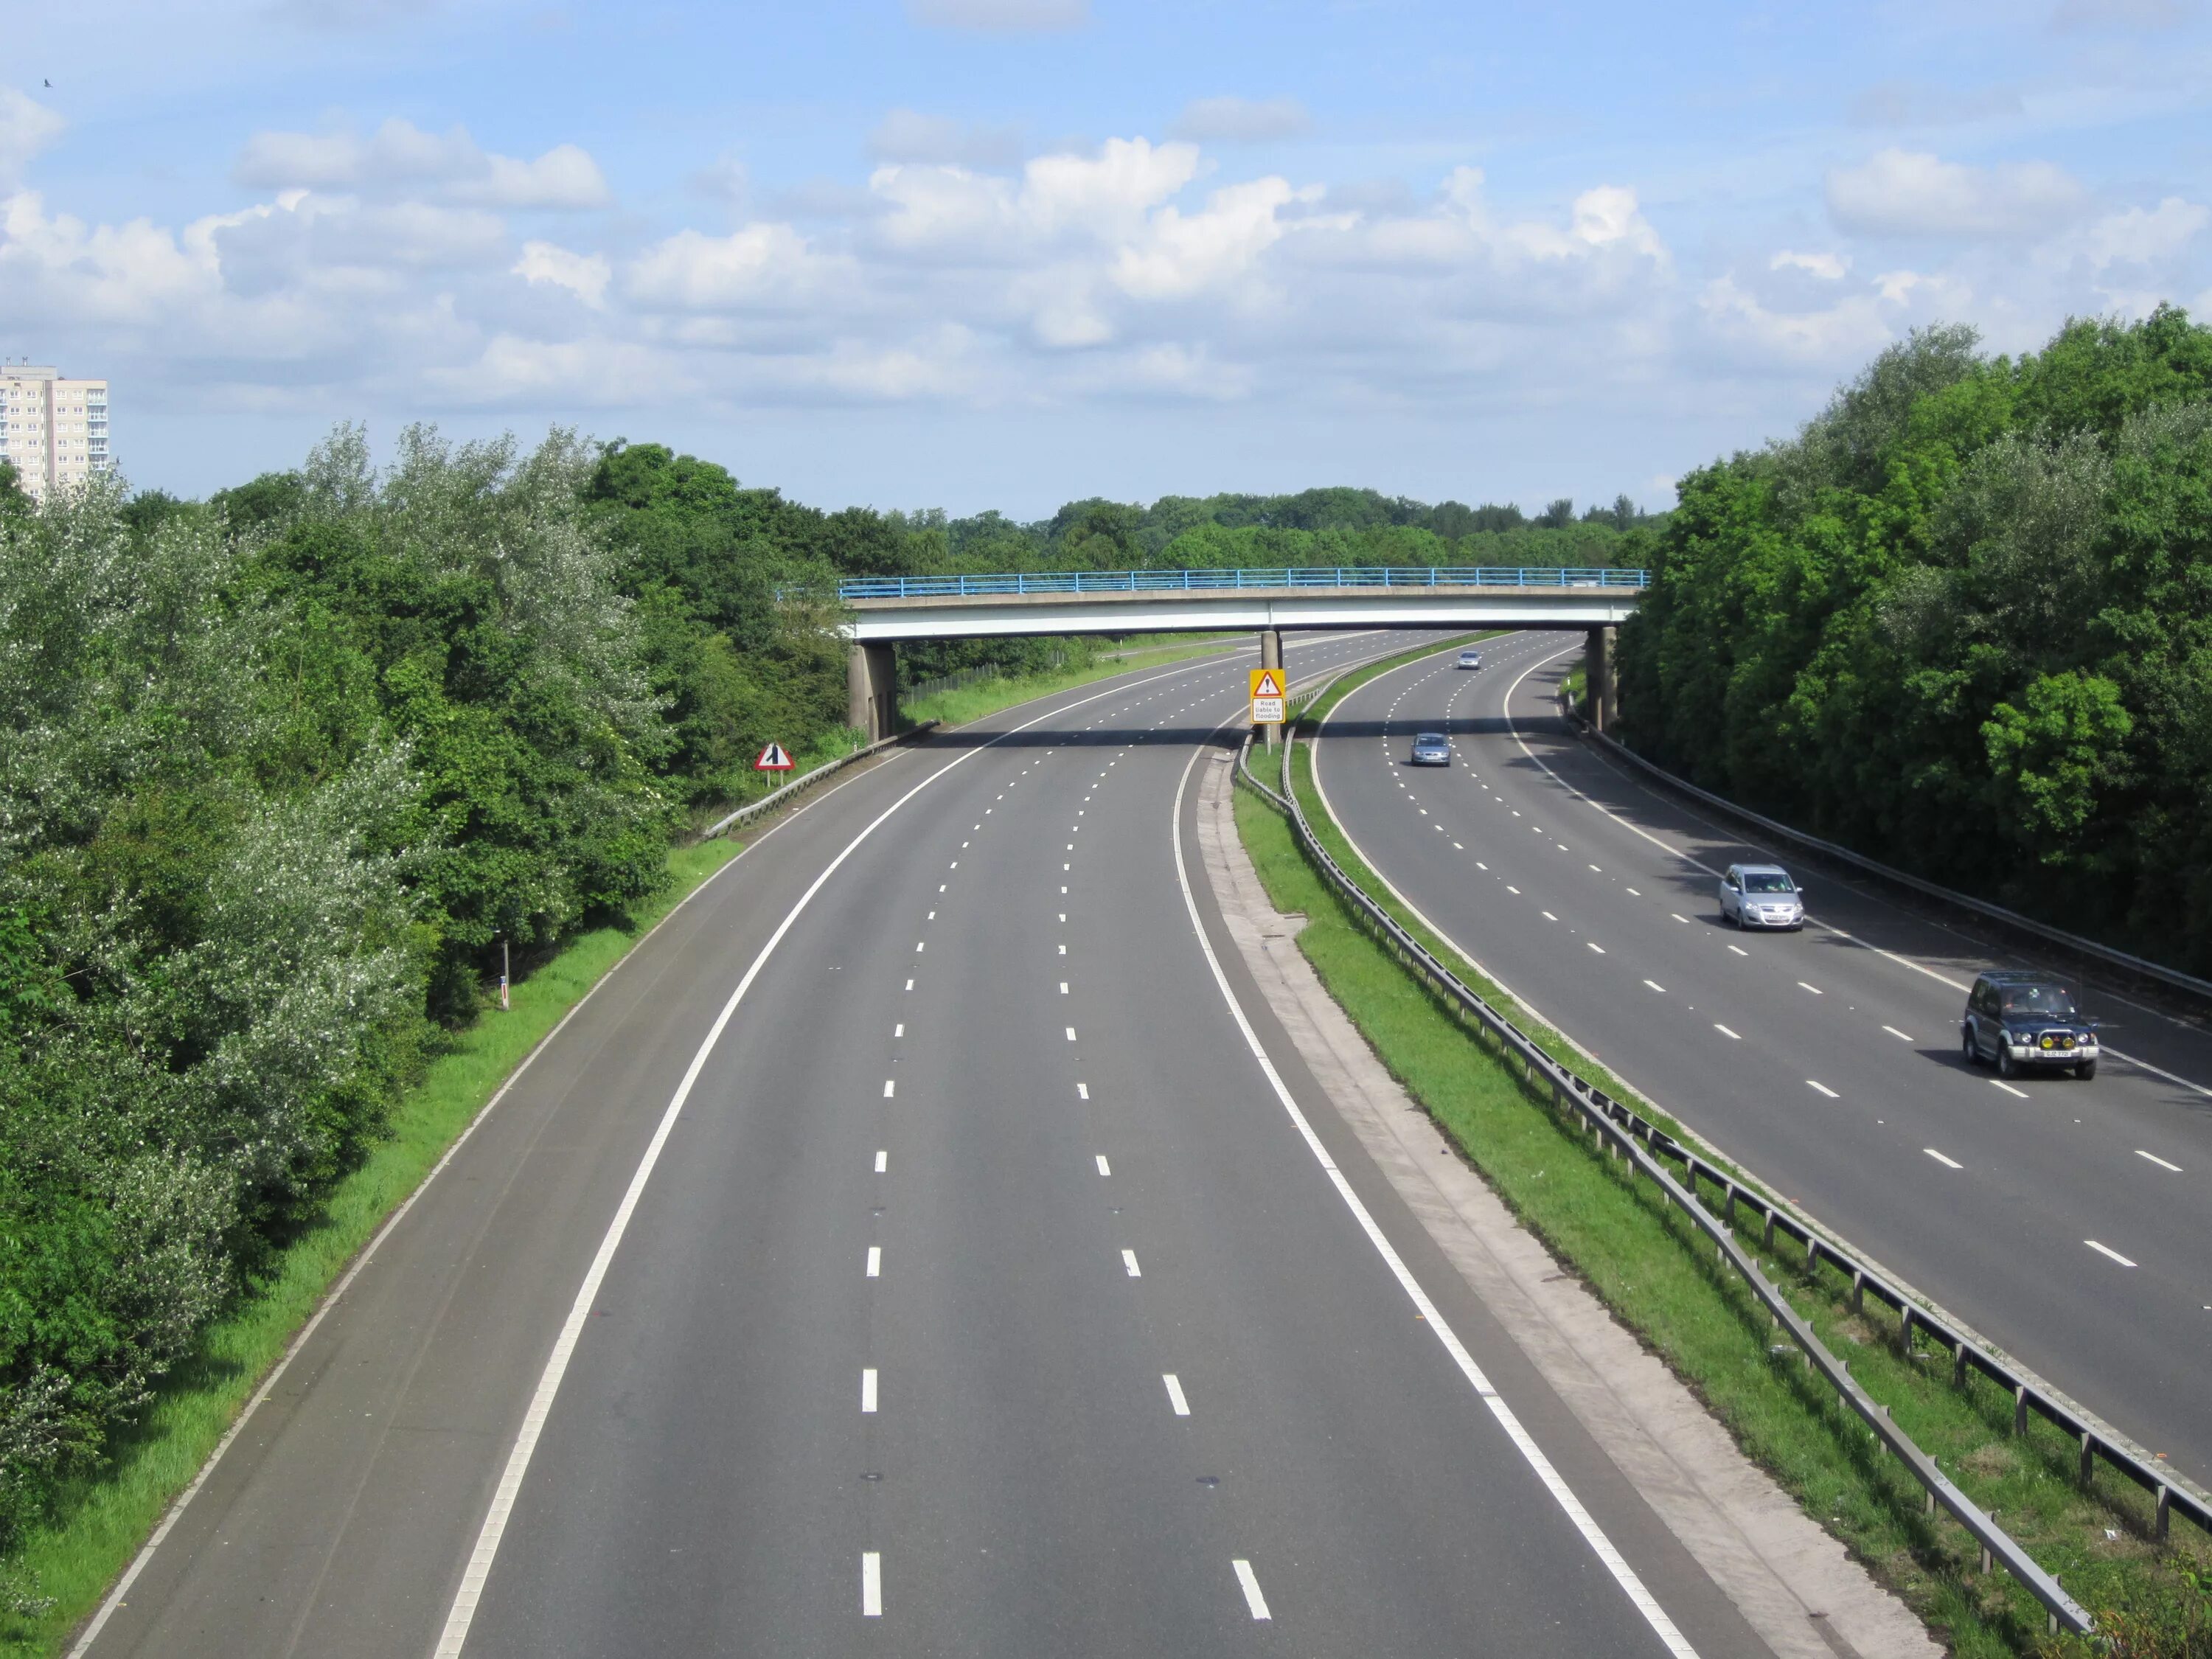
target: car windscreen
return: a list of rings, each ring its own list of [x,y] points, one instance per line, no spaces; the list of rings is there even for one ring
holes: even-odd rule
[[[2003,1014],[2038,1016],[2065,1019],[2075,1018],[2077,1012],[2074,999],[2066,987],[2053,985],[2008,986],[2002,989],[2000,1006]]]
[[[1789,893],[1795,890],[1790,879],[1785,875],[1776,873],[1763,873],[1751,872],[1743,877],[1744,890],[1750,892],[1765,894]]]
[[[1415,740],[1418,746],[1427,747],[1435,747],[1443,746],[1445,740],[1441,735],[1431,733],[1419,734]]]

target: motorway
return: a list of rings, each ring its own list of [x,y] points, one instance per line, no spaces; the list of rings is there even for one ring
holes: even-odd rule
[[[2107,1057],[2094,1081],[2056,1073],[2005,1080],[1961,1063],[1959,1019],[1973,974],[1995,962],[1970,939],[1859,882],[1808,877],[1810,924],[1802,933],[1741,933],[1719,920],[1716,881],[1731,861],[1791,861],[1659,792],[1571,734],[1556,704],[1559,685],[1582,651],[1581,635],[1522,633],[1486,642],[1480,672],[1439,655],[1377,677],[1342,701],[1324,726],[1316,764],[1328,801],[1372,868],[1486,974],[1725,1155],[2186,1474],[2212,1483],[2212,1036],[2091,987],[2088,1012],[2106,1015]],[[1423,729],[1449,733],[1455,757],[1449,769],[1412,768],[1409,744]]]
[[[1240,710],[1249,653],[1102,681],[914,745],[816,796],[675,912],[568,1020],[391,1227],[79,1650],[94,1656],[501,1656],[1303,1654],[1755,1655],[1760,1642],[1472,1295],[1334,1111],[1245,976],[1194,854],[1195,775],[1224,752],[1218,727]],[[1370,635],[1293,641],[1294,676],[1406,643]]]

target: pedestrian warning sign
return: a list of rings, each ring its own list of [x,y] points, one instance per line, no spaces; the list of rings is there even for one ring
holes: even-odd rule
[[[1255,724],[1278,724],[1285,720],[1284,676],[1279,668],[1263,668],[1249,672],[1251,722]]]
[[[778,744],[771,743],[761,753],[756,763],[756,769],[769,771],[786,771],[793,769],[793,763],[787,750]]]

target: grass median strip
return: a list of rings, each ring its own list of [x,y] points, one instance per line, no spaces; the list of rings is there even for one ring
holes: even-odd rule
[[[1402,967],[1322,879],[1284,819],[1247,791],[1237,792],[1238,828],[1276,908],[1308,915],[1298,946],[1385,1064],[1516,1214],[1706,1403],[1745,1449],[1916,1610],[1960,1655],[2114,1653],[2141,1658],[2212,1655],[2212,1551],[2180,1527],[2167,1547],[2154,1542],[2149,1499],[2105,1473],[2086,1492],[2075,1482],[2075,1448],[2036,1419],[2024,1437],[2012,1434],[2011,1400],[1983,1382],[1952,1389],[1947,1356],[1902,1346],[1894,1318],[1851,1310],[1847,1289],[1791,1251],[1765,1264],[1854,1375],[1948,1474],[2098,1614],[2108,1646],[2045,1638],[2042,1609],[2004,1573],[1981,1574],[1975,1547],[1961,1528],[1923,1514],[1921,1490],[1790,1346],[1776,1340],[1764,1310],[1680,1213],[1589,1146],[1455,1012]],[[1326,819],[1303,747],[1294,756],[1294,781],[1310,823],[1347,873],[1387,905],[1386,892]],[[1625,1101],[1635,1097],[1472,974],[1462,975],[1535,1041]],[[1452,954],[1391,906],[1393,913],[1443,960]]]

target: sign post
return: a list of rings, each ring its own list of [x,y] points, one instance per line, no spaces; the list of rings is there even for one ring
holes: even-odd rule
[[[1277,666],[1251,671],[1249,676],[1250,723],[1267,726],[1267,745],[1271,749],[1275,745],[1276,728],[1286,720],[1284,672]]]
[[[771,743],[762,752],[756,762],[756,769],[771,772],[787,772],[793,769],[793,763],[787,750],[780,744]]]

